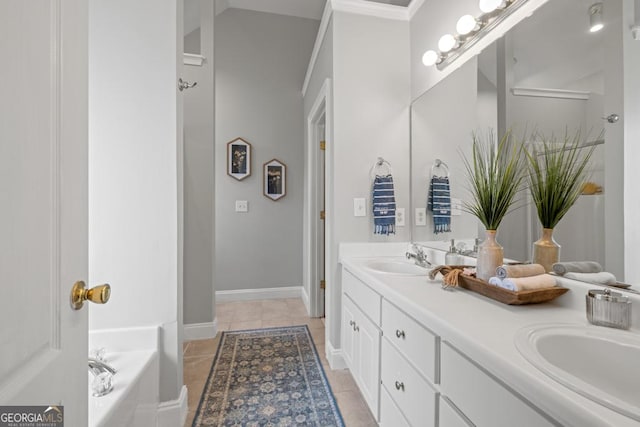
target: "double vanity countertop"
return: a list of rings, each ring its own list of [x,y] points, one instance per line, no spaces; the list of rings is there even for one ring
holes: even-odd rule
[[[422,276],[388,274],[376,271],[366,266],[373,260],[402,260],[398,257],[374,257],[370,250],[359,254],[351,248],[341,249],[340,262],[344,268],[392,303],[470,358],[480,366],[560,424],[570,426],[639,426],[640,421],[625,416],[578,394],[547,376],[525,358],[516,347],[515,338],[521,330],[536,325],[576,325],[601,331],[610,329],[591,325],[587,321],[585,313],[585,294],[596,286],[561,278],[561,285],[570,288],[569,292],[547,303],[519,306],[509,306],[464,289],[445,290],[441,288],[441,278],[431,281],[426,274]],[[591,367],[595,370],[619,369],[615,360],[602,360],[601,364]],[[634,313],[632,329],[628,331],[612,331],[638,336],[638,316]],[[633,296],[634,309],[637,314],[640,310],[640,298]],[[640,359],[636,368],[640,370]]]

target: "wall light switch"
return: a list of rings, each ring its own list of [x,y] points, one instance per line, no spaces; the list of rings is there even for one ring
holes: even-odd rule
[[[397,208],[396,211],[396,226],[399,227],[404,227],[405,225],[405,208]]]
[[[416,208],[415,211],[415,222],[416,226],[426,226],[426,208]]]
[[[354,203],[354,216],[357,217],[365,217],[366,215],[366,199],[364,198],[355,198],[353,199]]]
[[[238,212],[248,212],[248,201],[244,200],[236,200],[235,203],[235,211]]]
[[[462,201],[459,199],[455,198],[451,198],[451,215],[454,216],[458,216],[462,215]]]

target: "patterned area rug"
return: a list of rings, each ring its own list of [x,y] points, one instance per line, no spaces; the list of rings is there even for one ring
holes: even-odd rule
[[[330,426],[343,427],[344,423],[325,375],[309,331],[306,326],[289,327],[223,332],[217,352],[193,423],[193,427],[208,426]]]

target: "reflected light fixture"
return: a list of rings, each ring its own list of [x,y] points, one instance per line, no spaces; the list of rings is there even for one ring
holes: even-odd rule
[[[492,12],[496,9],[502,4],[502,0],[479,0],[479,6],[480,10],[484,13],[488,13]]]
[[[468,14],[461,17],[457,22],[456,26],[456,30],[459,35],[466,35],[474,31],[478,26],[478,22],[477,24],[476,18]]]
[[[439,57],[438,53],[433,50],[428,50],[423,54],[422,61],[424,65],[428,67],[434,65],[438,62],[439,58]]]
[[[470,14],[463,15],[457,22],[456,27],[457,35],[447,34],[443,35],[439,40],[437,44],[439,50],[428,50],[423,54],[422,59],[423,64],[428,67],[436,65],[439,70],[442,70],[458,58],[502,22],[516,10],[529,0],[480,0],[479,4],[483,14],[476,17]],[[601,12],[601,3],[597,3],[600,7]]]
[[[438,44],[438,48],[441,52],[446,53],[450,51],[456,46],[457,42],[454,36],[450,34],[445,34],[439,39]]]
[[[590,25],[589,31],[593,33],[599,31],[604,27],[602,11],[603,6],[604,5],[600,2],[594,4],[589,7]]]

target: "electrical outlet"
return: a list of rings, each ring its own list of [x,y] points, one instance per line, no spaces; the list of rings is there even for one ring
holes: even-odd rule
[[[396,226],[399,227],[404,227],[405,225],[405,208],[397,208],[396,211]]]
[[[416,226],[426,226],[426,208],[416,208],[415,211],[415,222]]]
[[[458,216],[462,215],[462,201],[459,199],[455,198],[451,198],[451,216]]]
[[[364,198],[355,198],[353,199],[354,205],[354,216],[357,217],[365,217],[366,215],[366,199]]]
[[[235,211],[238,212],[244,213],[248,212],[248,201],[244,200],[236,200],[235,203]]]

